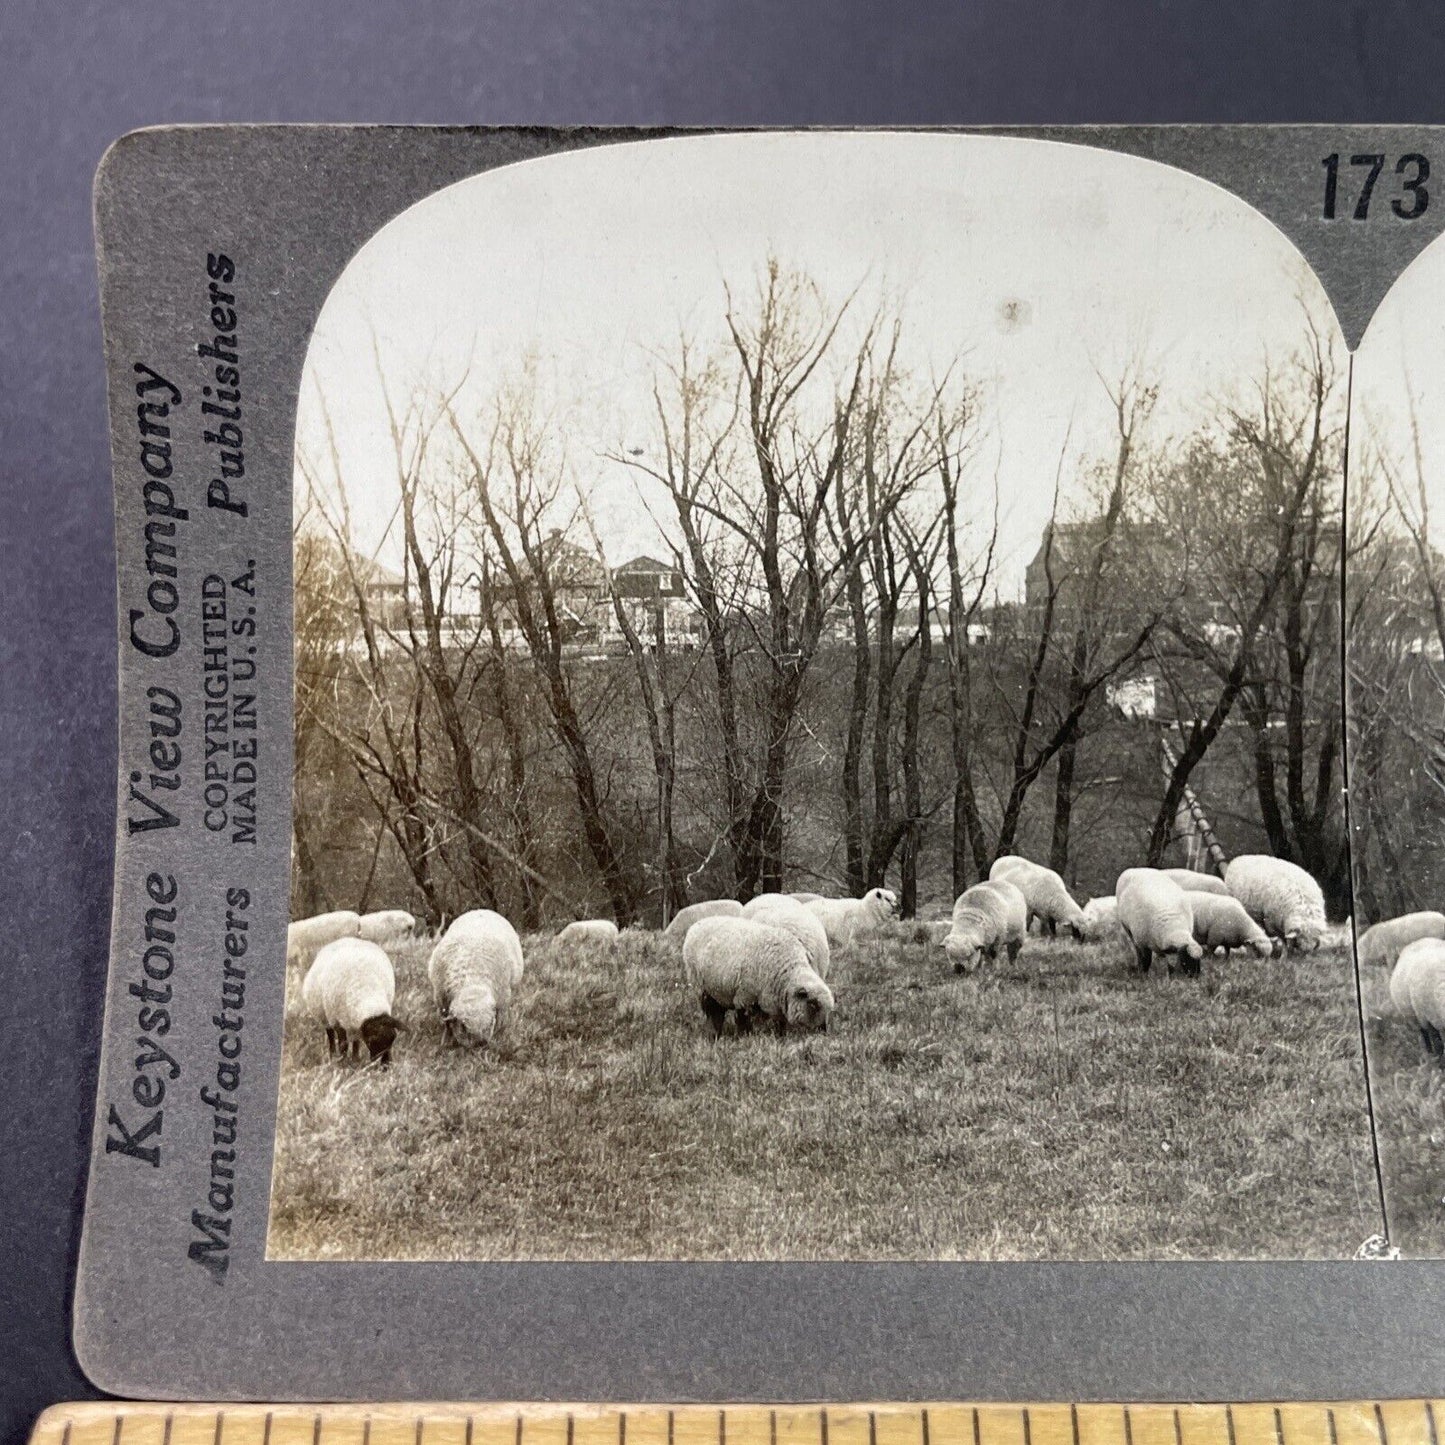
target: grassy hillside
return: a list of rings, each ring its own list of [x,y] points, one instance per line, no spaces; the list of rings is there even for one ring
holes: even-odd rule
[[[1349,952],[1335,947],[1300,960],[1210,959],[1200,979],[1135,974],[1122,947],[1031,939],[1018,960],[957,979],[923,926],[899,924],[834,962],[838,1012],[826,1036],[711,1038],[675,950],[650,933],[625,933],[614,948],[559,949],[551,938],[526,939],[527,966],[510,1033],[491,1056],[445,1050],[424,978],[428,941],[397,948],[398,1014],[409,1023],[390,1070],[327,1063],[322,1028],[292,1012],[286,1029],[270,1242],[273,1258],[548,1258],[1124,1258],[1348,1256],[1379,1224]]]

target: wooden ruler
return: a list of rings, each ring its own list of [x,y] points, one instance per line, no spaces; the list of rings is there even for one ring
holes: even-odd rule
[[[731,1405],[727,1406],[484,1404],[360,1404],[356,1405],[91,1403],[53,1406],[40,1417],[31,1436],[32,1445],[1443,1445],[1437,1425],[1445,1425],[1445,1401],[1409,1400],[1385,1402],[1182,1404],[1071,1404],[869,1403],[820,1406]]]

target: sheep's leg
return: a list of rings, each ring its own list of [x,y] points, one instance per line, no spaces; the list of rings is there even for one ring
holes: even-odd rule
[[[1433,1056],[1445,1058],[1445,1041],[1442,1037],[1441,1032],[1431,1023],[1422,1023],[1420,1029],[1425,1047],[1428,1053]]]
[[[720,1037],[723,1031],[728,1010],[715,999],[705,993],[700,996],[701,1006],[709,1022],[712,1026],[715,1037]],[[738,1011],[738,1031],[742,1032],[743,1011]]]
[[[1147,973],[1150,967],[1152,955],[1149,947],[1135,943],[1134,947],[1137,969],[1142,973]]]
[[[327,1054],[329,1059],[334,1058],[338,1051],[338,1047],[337,1030],[332,1026],[326,1026]]]
[[[1010,963],[1015,962],[1022,948],[1022,939],[1017,940],[1011,940],[1006,946],[1008,956]]]

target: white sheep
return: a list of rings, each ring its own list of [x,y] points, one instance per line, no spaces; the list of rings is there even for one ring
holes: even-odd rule
[[[1005,855],[995,861],[990,870],[990,882],[1005,878],[1020,888],[1026,900],[1030,921],[1039,920],[1042,930],[1051,936],[1055,935],[1059,926],[1067,927],[1076,937],[1080,937],[1079,927],[1082,920],[1082,910],[1069,893],[1061,877],[1056,871],[1016,855]]]
[[[1361,965],[1372,966],[1393,967],[1402,950],[1411,943],[1428,938],[1445,939],[1445,915],[1437,911],[1418,911],[1378,922],[1365,930],[1358,942],[1358,957]]]
[[[323,946],[339,938],[359,936],[361,916],[353,911],[335,911],[291,922],[287,931],[287,964],[292,965],[308,963]]]
[[[1413,942],[1402,949],[1391,975],[1390,992],[1396,1011],[1419,1029],[1427,1051],[1445,1064],[1445,940],[1427,938]]]
[[[1016,958],[1023,944],[1026,931],[1027,905],[1022,891],[1007,878],[977,884],[964,891],[955,901],[950,930],[942,944],[955,973],[969,973],[983,959],[994,960],[1001,949],[1006,951],[1011,962]]]
[[[409,912],[397,908],[372,912],[361,916],[359,922],[358,936],[372,942],[383,944],[397,940],[414,932],[416,927],[416,918]]]
[[[459,915],[436,945],[428,961],[428,975],[444,1029],[444,1039],[448,1046],[460,1044],[485,1048],[505,1026],[513,990],[523,975],[524,963],[520,939],[511,924],[497,912],[483,909]]]
[[[697,992],[703,1009],[716,1034],[721,1035],[728,1012],[734,1011],[737,1031],[749,1032],[757,1022],[771,1021],[780,1033],[788,1030],[825,1031],[834,1008],[833,993],[808,962],[804,946],[789,933],[771,925],[741,917],[717,917],[701,920],[687,933],[683,953],[686,976]]]
[[[703,919],[713,917],[740,917],[743,913],[743,905],[734,899],[719,899],[701,902],[683,907],[673,918],[663,933],[665,937],[681,942],[694,924]]]
[[[814,902],[820,900],[824,895],[814,892],[802,891],[800,892],[793,892],[788,895],[795,901],[805,904]]]
[[[817,899],[804,905],[812,910],[824,927],[831,949],[845,949],[850,947],[859,933],[878,926],[893,916],[898,905],[894,891],[884,888],[870,889],[861,899]]]
[[[1112,937],[1119,931],[1117,898],[1112,894],[1091,899],[1084,905],[1078,929],[1081,939],[1090,942],[1102,942]]]
[[[307,1011],[325,1027],[329,1057],[344,1057],[364,1044],[371,1060],[384,1067],[389,1066],[392,1046],[401,1025],[392,1013],[395,993],[395,974],[389,957],[378,944],[349,935],[332,941],[319,948],[302,984],[302,1002]]]
[[[1282,939],[1286,947],[1318,948],[1327,927],[1322,889],[1306,870],[1272,855],[1238,855],[1226,867],[1225,882],[1229,890],[1271,937]]]
[[[566,925],[557,936],[558,944],[568,946],[575,944],[590,943],[609,945],[616,941],[619,931],[616,923],[611,920],[601,919],[575,920]]]
[[[1222,879],[1214,875],[1187,868],[1165,868],[1160,871],[1175,882],[1187,892],[1220,895],[1227,895],[1229,891]]]
[[[1259,957],[1270,957],[1274,951],[1274,945],[1263,929],[1248,913],[1238,900],[1229,895],[1206,892],[1188,894],[1192,911],[1194,936],[1207,953],[1221,947],[1227,959],[1235,948],[1247,948]]]
[[[1130,869],[1121,876],[1116,889],[1119,922],[1134,950],[1139,969],[1146,972],[1154,958],[1177,958],[1187,972],[1198,973],[1204,950],[1194,937],[1192,896],[1159,871],[1150,869]]]
[[[744,906],[743,916],[782,929],[792,935],[803,945],[810,964],[820,977],[826,980],[830,972],[831,950],[826,931],[818,918],[805,904],[797,902],[788,895],[764,894],[756,897]]]

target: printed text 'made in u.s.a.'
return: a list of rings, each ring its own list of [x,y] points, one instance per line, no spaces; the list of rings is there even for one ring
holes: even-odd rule
[[[207,575],[201,585],[204,735],[203,823],[209,832],[228,833],[231,843],[255,846],[258,767],[255,571],[254,560],[248,560],[245,571],[229,581],[217,574]]]

